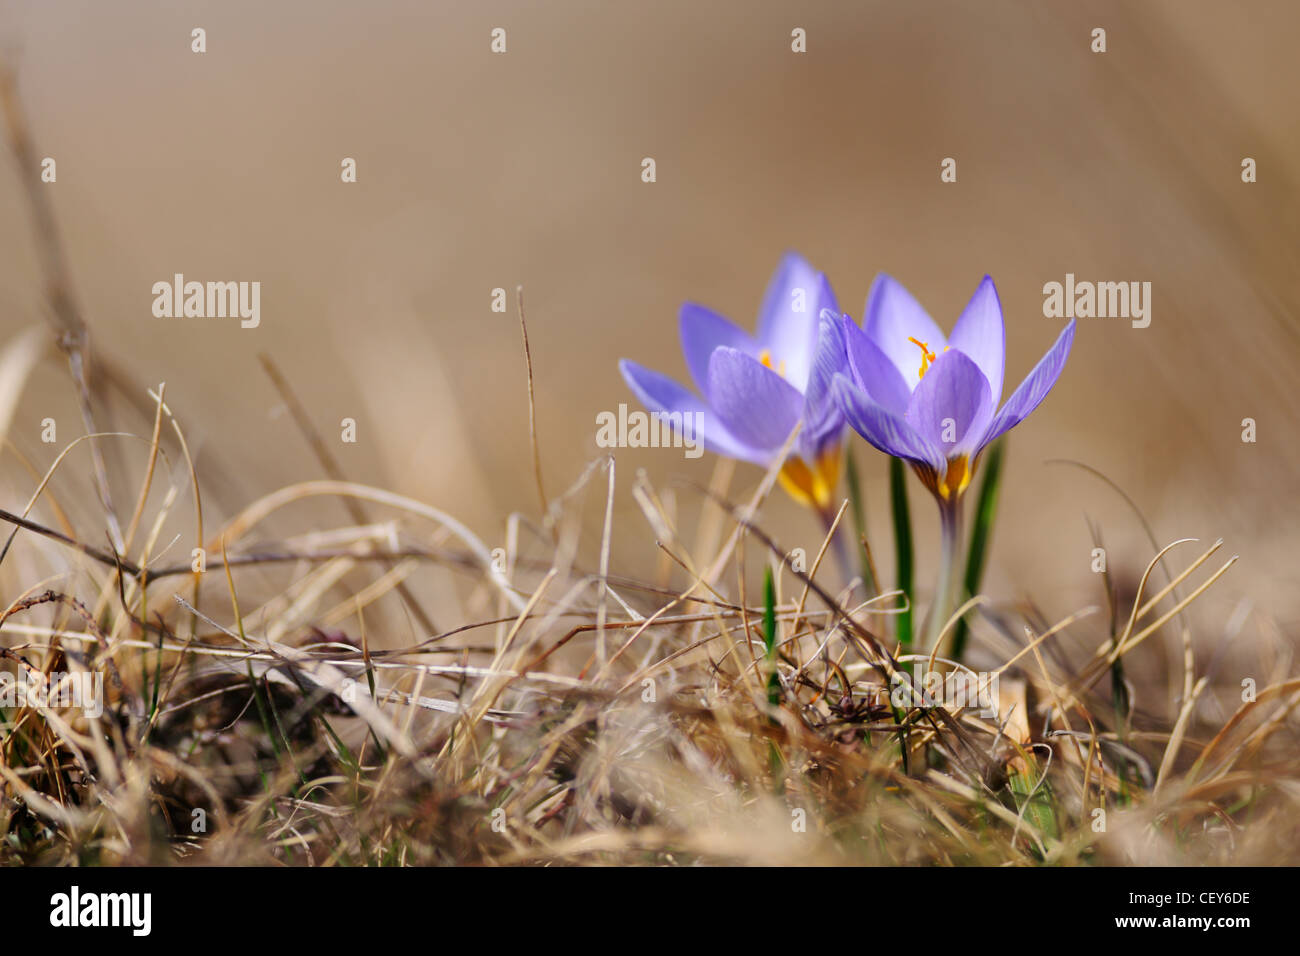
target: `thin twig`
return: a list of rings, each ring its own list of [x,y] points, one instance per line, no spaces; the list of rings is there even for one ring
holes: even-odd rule
[[[538,437],[536,423],[536,406],[534,388],[534,378],[525,315],[523,292],[523,285],[516,287],[518,311],[526,366],[529,406],[529,425],[531,448],[534,472],[543,517],[549,525],[550,508],[544,486]]]
[[[90,367],[89,332],[72,296],[70,278],[62,243],[47,191],[37,175],[38,163],[23,111],[19,102],[14,74],[5,66],[0,64],[0,105],[8,127],[11,149],[17,162],[34,221],[38,254],[44,271],[51,316],[58,346],[65,356],[75,385],[84,428],[89,435],[98,432],[93,414],[89,381]],[[102,451],[92,441],[91,450],[94,483],[106,515],[111,542],[117,551],[123,551],[123,535],[114,507]]]

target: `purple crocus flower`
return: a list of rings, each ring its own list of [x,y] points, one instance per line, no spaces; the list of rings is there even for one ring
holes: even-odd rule
[[[684,356],[699,395],[667,377],[624,358],[619,364],[626,383],[650,411],[665,414],[703,413],[693,419],[701,423],[698,440],[715,453],[768,467],[780,452],[797,422],[803,425],[778,478],[792,496],[824,513],[829,510],[840,467],[844,417],[830,394],[833,375],[846,369],[843,330],[835,298],[827,279],[799,256],[788,252],[771,279],[758,317],[757,334],[751,335],[717,313],[697,304],[685,303],[680,310],[680,335]]]
[[[848,373],[834,376],[833,393],[849,424],[877,449],[907,461],[940,502],[956,502],[966,488],[983,449],[1030,414],[1042,402],[1061,374],[1071,347],[1076,324],[1072,318],[1053,345],[1000,409],[1004,381],[1005,335],[1001,306],[992,278],[985,276],[948,337],[900,283],[885,274],[875,280],[867,301],[862,329],[846,317],[843,324],[848,362]]]

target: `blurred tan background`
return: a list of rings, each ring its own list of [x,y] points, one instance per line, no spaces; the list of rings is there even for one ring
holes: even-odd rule
[[[358,419],[360,443],[333,447],[349,476],[413,495],[456,513],[494,544],[510,510],[537,511],[527,440],[527,407],[513,287],[525,285],[547,488],[555,494],[595,455],[595,413],[634,401],[615,368],[622,355],[686,379],[675,326],[681,300],[702,301],[750,328],[767,279],[783,249],[797,249],[830,275],[842,305],[856,317],[877,270],[896,275],[948,329],[984,272],[994,275],[1007,314],[1009,393],[1060,331],[1042,312],[1044,283],[1065,278],[1152,282],[1152,325],[1139,331],[1121,319],[1082,319],[1068,370],[1041,410],[1015,431],[987,590],[1010,600],[1030,593],[1054,614],[1099,598],[1084,515],[1100,521],[1122,567],[1140,572],[1151,551],[1117,496],[1094,479],[1045,459],[1076,458],[1104,471],[1146,511],[1160,540],[1221,537],[1242,559],[1204,607],[1212,628],[1245,599],[1285,622],[1295,615],[1299,397],[1300,117],[1295,108],[1300,7],[1292,3],[755,2],[549,3],[8,2],[0,13],[0,47],[17,69],[38,150],[59,163],[52,194],[93,345],[166,393],[205,463],[221,463],[207,502],[218,513],[320,471],[255,358],[271,353],[331,438],[345,415]],[[0,319],[5,341],[42,319],[43,293],[19,173],[7,157],[0,169]],[[261,280],[262,326],[244,331],[235,321],[154,319],[150,286],[179,272],[198,280]],[[619,452],[618,565],[629,572],[654,566],[653,538],[626,491],[635,469],[706,480],[711,464],[668,451]],[[37,437],[45,414],[76,420],[65,371],[52,359],[18,411],[12,440],[44,466],[55,453]],[[858,443],[880,549],[887,551],[883,458]],[[777,497],[763,515],[789,545],[815,546],[813,523]],[[922,582],[933,559],[932,510],[914,485]],[[490,312],[492,288],[511,290],[510,312]],[[357,158],[359,183],[340,183],[340,159]],[[508,53],[491,54],[489,31],[507,29]],[[207,53],[190,53],[190,30],[207,29]],[[1092,54],[1090,30],[1105,27],[1109,52]],[[1258,160],[1258,183],[1241,183],[1241,159]],[[1258,444],[1241,443],[1242,418],[1258,421]],[[957,159],[958,182],[940,183],[942,158]],[[735,491],[753,487],[759,471],[740,465]],[[807,30],[807,54],[790,52],[792,28]],[[644,156],[656,158],[658,182],[640,182]]]

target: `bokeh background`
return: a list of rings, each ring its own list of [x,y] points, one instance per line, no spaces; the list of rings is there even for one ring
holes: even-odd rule
[[[1138,574],[1152,552],[1130,510],[1099,480],[1048,459],[1075,458],[1105,473],[1143,509],[1159,539],[1222,537],[1241,562],[1198,609],[1210,635],[1243,606],[1285,626],[1295,617],[1300,359],[1300,117],[1295,108],[1300,6],[1278,2],[738,2],[154,2],[9,0],[0,11],[0,49],[16,71],[39,153],[57,158],[58,184],[49,186],[94,347],[147,383],[161,382],[198,452],[210,510],[218,515],[320,470],[255,357],[265,350],[279,363],[328,437],[344,416],[359,421],[359,443],[333,446],[347,474],[452,510],[493,544],[512,509],[536,514],[514,286],[525,286],[545,478],[554,494],[595,457],[595,413],[634,401],[615,369],[623,355],[685,378],[675,332],[678,304],[692,298],[751,326],[767,279],[783,250],[795,248],[830,275],[843,306],[857,317],[874,274],[890,271],[948,328],[984,273],[994,275],[1007,314],[1008,393],[1057,335],[1062,321],[1043,317],[1043,284],[1065,278],[1152,282],[1152,325],[1139,331],[1123,319],[1082,319],[1069,367],[1048,402],[1014,434],[987,590],[1009,601],[1028,595],[1054,614],[1099,600],[1087,518],[1101,523],[1115,565]],[[0,162],[0,322],[6,342],[43,319],[44,291],[18,168]],[[195,279],[262,281],[262,324],[153,318],[151,285],[178,272]],[[653,536],[626,492],[635,470],[706,481],[713,465],[669,451],[620,451],[615,557],[627,574],[656,565]],[[52,355],[14,412],[10,440],[44,466],[56,452],[38,441],[41,417],[77,422],[67,374]],[[816,526],[777,496],[762,516],[787,544],[815,547]],[[873,530],[886,531],[885,461],[860,444]],[[933,559],[932,510],[913,486],[923,582]],[[146,433],[150,423],[120,408],[117,426]],[[740,465],[732,491],[752,489],[760,473]],[[490,311],[492,288],[511,290],[510,312]],[[357,158],[359,183],[340,183],[341,158]],[[507,29],[507,54],[489,52],[491,28]],[[957,183],[939,181],[942,158],[957,159]],[[1258,161],[1258,183],[1241,182],[1242,157]],[[207,53],[189,52],[193,27],[207,30]],[[1092,28],[1107,29],[1107,53],[1090,52]],[[792,28],[807,30],[807,54],[791,53]],[[1258,443],[1240,441],[1244,417],[1258,422]],[[645,156],[657,160],[657,183],[639,178]],[[19,481],[4,492],[17,502],[31,491]]]

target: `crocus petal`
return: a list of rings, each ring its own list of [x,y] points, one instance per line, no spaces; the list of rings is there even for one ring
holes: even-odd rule
[[[947,343],[950,348],[959,350],[975,362],[988,382],[994,406],[1001,402],[1004,377],[1005,349],[1005,332],[1001,305],[993,280],[986,275],[959,318]]]
[[[911,397],[911,391],[901,372],[877,345],[846,315],[843,319],[843,328],[848,364],[853,380],[875,402],[892,413],[901,417],[906,413]]]
[[[844,415],[830,395],[834,375],[846,371],[844,332],[838,315],[828,309],[823,311],[819,321],[817,348],[804,397],[803,417],[805,424],[799,438],[800,452],[806,460],[813,461],[823,452],[825,446],[839,437],[844,429]]]
[[[624,358],[619,363],[619,368],[627,384],[649,411],[665,414],[680,413],[702,413],[703,417],[694,419],[701,424],[697,437],[708,451],[726,456],[765,465],[771,457],[767,450],[750,447],[730,434],[717,416],[694,394],[672,379]]]
[[[890,276],[882,274],[875,279],[866,304],[862,328],[897,368],[910,389],[915,389],[921,380],[920,371],[922,354],[919,347],[908,340],[913,339],[926,343],[936,356],[947,342],[943,333],[926,312],[904,287]]]
[[[843,411],[849,425],[878,450],[895,457],[906,459],[928,467],[933,471],[941,472],[945,465],[943,454],[930,442],[918,433],[903,419],[873,401],[866,393],[843,374],[835,375],[832,391],[836,401]]]
[[[817,346],[807,386],[804,390],[805,404],[805,417],[819,418],[834,406],[829,400],[830,388],[834,374],[845,371],[845,346],[843,333],[838,317],[827,309],[819,319]]]
[[[731,347],[756,355],[757,349],[753,338],[746,332],[716,312],[694,303],[684,303],[680,311],[679,328],[683,353],[693,380],[703,395],[708,396],[708,368],[710,355],[718,347]]]
[[[951,350],[941,354],[927,372],[914,392],[906,416],[907,422],[921,435],[940,448],[948,459],[971,453],[976,449],[987,428],[994,409],[989,384],[978,366],[961,351]]]
[[[984,445],[989,443],[1027,417],[1042,401],[1054,386],[1064,367],[1071,347],[1075,331],[1075,321],[1071,319],[1054,344],[1011,396],[994,418],[983,440]]]
[[[803,395],[775,372],[740,350],[724,347],[715,350],[710,359],[709,388],[711,407],[727,430],[738,440],[751,448],[778,452],[799,420],[803,405]]]
[[[758,318],[756,337],[759,347],[770,351],[774,366],[779,369],[784,366],[784,376],[796,388],[802,391],[807,385],[815,355],[819,317],[823,309],[838,310],[834,295],[827,280],[796,253],[786,253],[768,286]]]

